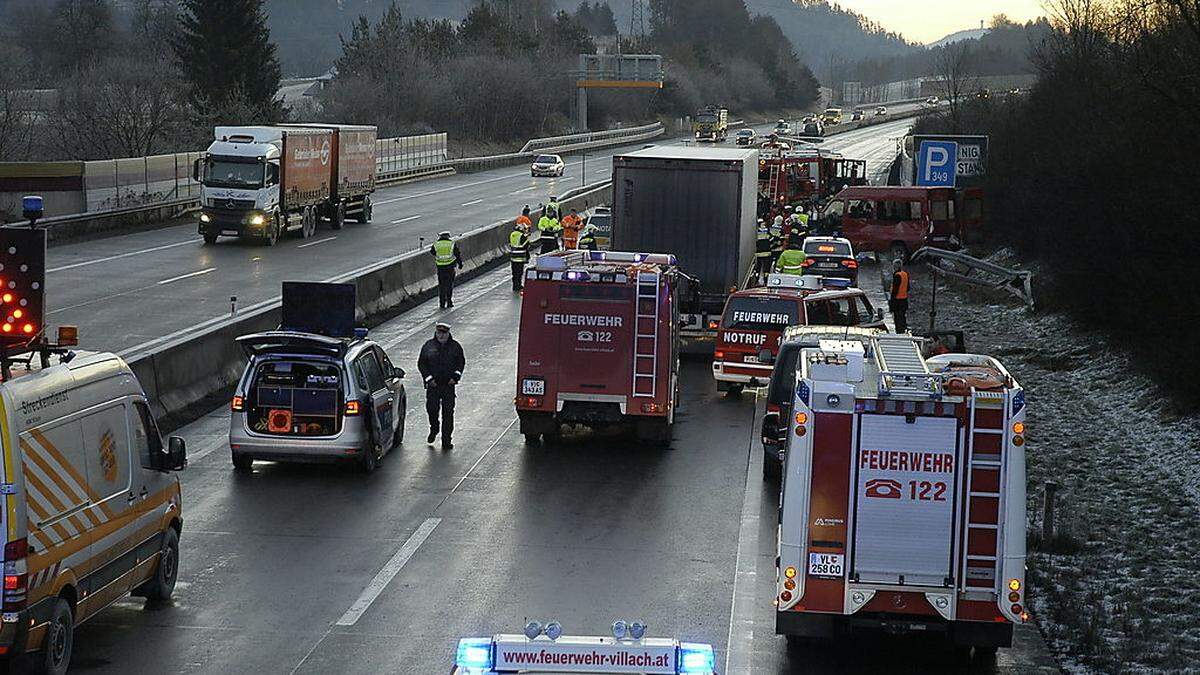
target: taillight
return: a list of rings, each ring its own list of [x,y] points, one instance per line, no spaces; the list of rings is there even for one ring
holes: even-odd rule
[[[359,400],[347,400],[345,404],[344,415],[349,416],[358,416],[361,412],[361,405]]]
[[[723,351],[715,351],[714,356],[715,360],[722,360],[725,356]]]
[[[719,321],[715,320],[710,320],[708,323],[708,328],[711,330],[717,330],[717,329],[719,325]]]
[[[802,266],[807,267],[813,265],[815,262],[815,260],[810,258],[809,259],[805,259],[802,264]]]
[[[4,570],[2,611],[6,613],[24,610],[27,606],[28,590],[28,580],[26,562],[26,558],[28,554],[28,545],[26,537],[7,542],[4,549]]]
[[[234,395],[232,399],[231,406],[232,411],[236,412],[240,412],[244,411],[244,399],[242,396],[238,396]]]
[[[781,413],[782,409],[780,405],[773,403],[768,403],[766,406],[766,413]]]
[[[853,259],[843,259],[841,262],[842,265],[850,269],[857,269],[858,265],[857,261]]]
[[[530,407],[534,408],[541,407],[542,401],[541,397],[527,396],[521,396],[516,398],[516,403],[518,407]]]
[[[663,405],[656,403],[648,402],[642,404],[642,412],[645,413],[651,413],[651,414],[663,412]]]

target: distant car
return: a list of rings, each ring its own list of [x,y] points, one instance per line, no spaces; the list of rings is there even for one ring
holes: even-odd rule
[[[300,331],[276,330],[236,338],[250,359],[233,395],[229,438],[234,468],[248,472],[254,460],[309,462],[355,461],[364,472],[372,472],[385,454],[402,444],[407,406],[403,369],[394,366],[380,345],[367,337],[335,338]]]
[[[754,129],[742,129],[737,132],[735,136],[735,143],[738,145],[752,145],[757,135]]]
[[[590,226],[595,226],[595,235],[597,248],[604,250],[608,249],[610,244],[612,232],[611,217],[611,211],[610,207],[604,206],[597,206],[585,222],[585,227]]]
[[[858,264],[850,241],[844,238],[821,236],[809,236],[804,241],[803,250],[807,257],[804,264],[804,273],[830,277],[837,277],[856,281],[858,272]]]
[[[531,166],[531,176],[535,177],[544,176],[563,176],[565,171],[565,164],[560,155],[538,155]]]
[[[784,120],[779,120],[772,132],[774,135],[787,135],[791,134],[791,124]]]
[[[924,105],[928,107],[934,107],[940,104],[940,99],[936,96],[930,96],[924,101]]]
[[[887,114],[887,108],[881,105],[876,107],[875,112],[875,116],[882,116]]]
[[[824,134],[824,125],[819,118],[814,118],[804,121],[802,129],[802,136],[813,137],[822,137]]]
[[[852,112],[851,121],[859,121],[863,120],[865,116],[865,112],[861,109],[857,109]]]

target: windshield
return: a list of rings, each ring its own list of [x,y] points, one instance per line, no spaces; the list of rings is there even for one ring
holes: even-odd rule
[[[697,115],[697,121],[701,123],[711,123],[716,121],[716,116],[711,114]]]
[[[544,164],[552,164],[557,163],[558,160],[557,157],[549,155],[541,155],[536,158],[535,163]]]
[[[241,188],[248,188],[252,189],[262,187],[264,174],[264,164],[254,160],[246,160],[216,157],[209,157],[206,162],[205,169],[205,184],[211,186]]]
[[[804,253],[812,255],[824,255],[851,256],[851,248],[846,242],[812,241],[806,241],[804,247]]]
[[[753,136],[755,132],[751,130],[746,129],[748,130],[743,130],[739,132],[738,133],[739,136]]]
[[[840,109],[832,108],[831,109],[827,109],[825,112],[826,115],[837,115],[841,113]]]
[[[763,330],[780,331],[788,326],[795,325],[799,320],[799,307],[797,301],[777,298],[740,297],[730,299],[723,316],[722,327],[726,329],[749,330]]]

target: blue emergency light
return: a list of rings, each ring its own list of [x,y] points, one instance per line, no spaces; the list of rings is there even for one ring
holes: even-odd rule
[[[23,216],[31,221],[31,225],[44,215],[44,201],[42,197],[37,195],[27,195],[22,198]]]
[[[699,643],[680,643],[677,669],[680,674],[702,674],[710,675],[716,672],[715,655],[711,645]]]
[[[822,277],[822,285],[832,288],[847,288],[851,286],[851,281],[850,279],[834,277]]]
[[[491,638],[461,638],[459,642],[456,654],[456,666],[469,672],[478,671],[487,671],[491,669],[494,663]]]

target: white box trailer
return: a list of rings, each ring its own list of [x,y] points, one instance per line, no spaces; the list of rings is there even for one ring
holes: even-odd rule
[[[943,631],[956,643],[986,649],[1011,646],[1013,624],[1025,621],[1025,395],[1017,382],[997,360],[987,356],[952,354],[923,359],[920,339],[907,335],[884,334],[836,341],[822,340],[817,348],[804,348],[798,357],[795,394],[787,439],[777,558],[776,631],[789,636],[831,637],[860,629]]]

